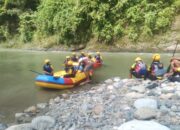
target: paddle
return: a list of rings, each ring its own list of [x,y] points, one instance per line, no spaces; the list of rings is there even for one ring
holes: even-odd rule
[[[158,81],[154,82],[153,82],[147,85],[146,88],[151,89],[152,89],[159,86],[163,83],[169,80],[168,78],[166,79],[165,79],[161,81],[157,82]]]
[[[178,44],[179,41],[177,41],[173,54],[172,58],[173,57],[174,57]],[[171,64],[168,66],[167,72],[168,74],[171,68]]]
[[[30,71],[37,74],[42,75],[43,75],[45,74],[32,70],[28,70]]]

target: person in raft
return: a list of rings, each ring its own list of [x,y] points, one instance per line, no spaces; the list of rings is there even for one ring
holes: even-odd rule
[[[74,62],[78,62],[78,58],[75,52],[73,52],[72,55],[71,60]]]
[[[166,72],[166,70],[165,70],[163,65],[160,61],[160,54],[154,54],[152,57],[152,62],[150,68],[148,70],[148,78],[151,80],[161,80]]]
[[[130,77],[131,79],[133,75],[135,77],[138,78],[142,78],[146,79],[147,77],[147,66],[146,65],[140,57],[138,57],[135,59],[135,63],[131,66],[130,71]]]
[[[96,54],[94,58],[96,59],[96,62],[101,63],[102,63],[103,59],[102,61],[102,57],[100,53],[101,52],[96,52]]]
[[[44,61],[44,65],[43,68],[44,74],[49,75],[53,75],[53,70],[54,70],[51,64],[49,59],[47,59]]]
[[[169,77],[167,78],[172,82],[180,82],[180,58],[174,57],[173,57],[170,62],[169,71],[166,75],[165,73],[165,77]]]

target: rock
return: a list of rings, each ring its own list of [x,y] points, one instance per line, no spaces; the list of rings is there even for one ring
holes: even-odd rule
[[[120,127],[116,128],[116,130],[170,130],[169,128],[153,121],[144,121],[132,120],[134,121],[130,121],[121,125]]]
[[[173,87],[162,87],[162,93],[174,93],[175,92],[175,88]]]
[[[59,96],[55,98],[54,101],[55,103],[59,103],[60,101],[60,97]]]
[[[145,87],[143,86],[135,86],[130,89],[132,90],[139,93],[144,93],[145,91]]]
[[[38,109],[43,109],[47,107],[48,104],[46,103],[41,103],[37,104],[37,106]]]
[[[123,86],[123,83],[121,82],[116,82],[112,85],[116,88],[119,88]]]
[[[109,85],[108,84],[107,89],[112,90],[114,89],[113,85]]]
[[[161,94],[160,97],[162,99],[167,99],[165,100],[170,99],[175,95],[173,93],[169,93],[165,94]]]
[[[155,109],[149,108],[139,108],[135,113],[134,115],[136,119],[143,120],[147,120],[151,119],[156,118],[157,113]]]
[[[69,95],[67,94],[63,94],[61,95],[63,99],[68,99],[69,97]]]
[[[137,99],[135,98],[140,98],[144,97],[144,94],[142,94],[134,92],[129,92],[131,93],[127,93],[126,96],[128,98],[132,98]]]
[[[50,99],[49,102],[50,106],[51,105],[55,104],[54,99]]]
[[[32,106],[23,111],[26,113],[33,113],[33,114],[37,113],[37,107],[36,106]]]
[[[24,118],[26,115],[25,113],[16,113],[15,116],[15,120],[18,122],[22,122]]]
[[[8,128],[5,130],[34,130],[31,126],[31,125],[32,124],[29,123],[25,124],[15,125]]]
[[[104,108],[101,104],[97,104],[93,109],[93,112],[97,115],[101,114],[103,112]]]
[[[116,77],[112,80],[115,82],[119,82],[121,79],[118,77]]]
[[[113,82],[113,80],[112,79],[108,79],[104,81],[106,84],[112,84]]]
[[[170,110],[164,105],[163,105],[161,106],[160,107],[160,111],[165,114]]]
[[[153,99],[146,98],[142,98],[137,100],[134,102],[134,107],[138,109],[144,107],[148,108],[157,109],[158,108],[157,103],[157,101]]]
[[[170,126],[171,130],[180,130],[180,125],[172,125]]]
[[[39,130],[46,130],[47,128],[47,130],[51,128],[53,128],[54,124],[55,126],[55,121],[52,117],[46,116],[40,116],[38,117],[37,117],[33,119],[31,124],[32,126],[32,128]]]
[[[0,130],[5,130],[8,126],[5,124],[1,124],[0,122]]]

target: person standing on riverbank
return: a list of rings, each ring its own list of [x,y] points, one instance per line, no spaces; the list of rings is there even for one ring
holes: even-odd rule
[[[130,76],[128,77],[132,78],[132,76],[136,77],[137,78],[142,78],[146,79],[147,77],[147,67],[145,63],[144,63],[140,57],[138,57],[135,59],[135,63],[131,66],[130,71]]]
[[[45,63],[43,67],[43,70],[46,75],[53,75],[53,70],[54,70],[51,64],[49,59],[47,59],[44,61]]]

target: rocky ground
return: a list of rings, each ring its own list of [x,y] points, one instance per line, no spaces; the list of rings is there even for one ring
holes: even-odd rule
[[[15,117],[17,123],[13,125],[6,129],[7,125],[3,124],[0,124],[0,130],[67,130],[180,130],[180,83],[173,83],[166,81],[161,81],[152,83],[148,80],[144,81],[143,80],[127,79],[121,79],[118,77],[114,77],[116,78],[109,79],[93,87],[89,90],[80,91],[80,92],[72,94],[63,94],[56,98],[51,100],[47,103],[41,103],[36,106],[32,106],[27,109],[22,113],[16,113]]]

